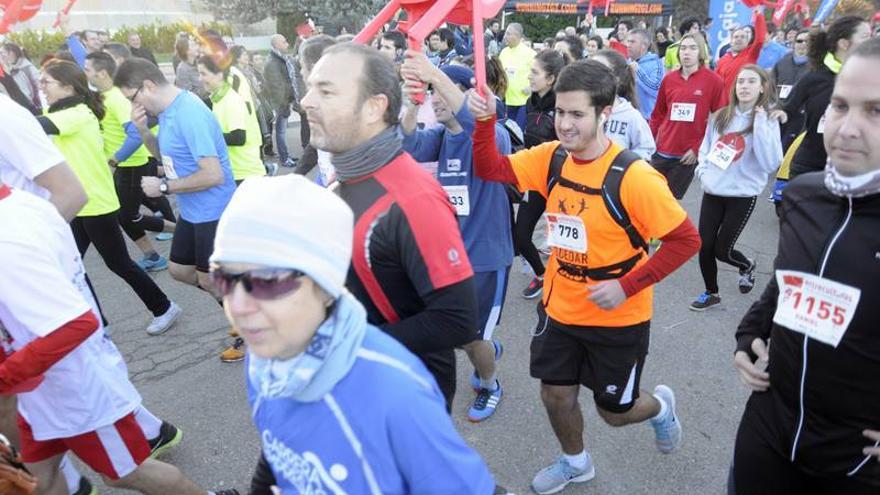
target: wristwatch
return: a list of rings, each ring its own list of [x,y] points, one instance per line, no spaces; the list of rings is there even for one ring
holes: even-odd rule
[[[166,178],[162,178],[161,182],[159,186],[159,191],[164,195],[168,195],[170,192],[167,180]]]

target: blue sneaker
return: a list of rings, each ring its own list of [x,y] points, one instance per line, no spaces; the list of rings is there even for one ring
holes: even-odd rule
[[[658,450],[664,454],[668,454],[679,448],[682,440],[682,427],[677,417],[675,409],[675,395],[670,387],[663,385],[658,385],[654,390],[654,396],[666,403],[667,407],[667,413],[663,418],[650,420],[652,426],[655,432],[655,442]]]
[[[558,458],[555,462],[539,471],[533,479],[532,484],[532,489],[537,493],[541,495],[548,495],[561,491],[570,483],[580,483],[589,481],[595,477],[595,468],[588,453],[588,462],[585,469],[578,469],[572,466],[562,457]]]
[[[174,238],[174,234],[170,232],[161,232],[156,235],[156,240],[159,241],[168,241]]]
[[[717,294],[713,294],[707,291],[700,295],[689,307],[690,310],[700,312],[704,311],[713,306],[717,305],[721,303],[721,297]]]
[[[495,411],[503,396],[503,390],[499,382],[496,379],[496,388],[493,392],[485,388],[481,388],[478,392],[476,397],[471,407],[468,412],[468,420],[472,422],[480,422],[490,417]]]
[[[497,340],[492,340],[495,350],[495,361],[498,362],[503,354],[503,345]],[[475,369],[471,377],[471,384],[474,392],[479,392],[480,388],[480,379]]]
[[[151,260],[145,257],[135,263],[143,270],[147,272],[156,272],[164,270],[168,268],[168,262],[166,258],[160,255],[154,260]]]

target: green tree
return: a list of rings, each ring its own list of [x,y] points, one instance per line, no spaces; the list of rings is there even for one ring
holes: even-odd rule
[[[214,0],[203,2],[218,17],[238,23],[253,23],[275,16],[280,32],[291,37],[293,28],[308,16],[312,18],[316,24],[327,26],[334,30],[344,27],[350,31],[359,29],[386,4],[386,0]]]

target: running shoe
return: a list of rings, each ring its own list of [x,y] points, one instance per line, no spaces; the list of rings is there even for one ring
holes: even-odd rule
[[[690,310],[695,311],[701,312],[713,306],[720,304],[721,300],[719,295],[710,293],[707,291],[700,295],[689,307]]]
[[[532,484],[532,489],[537,493],[541,495],[546,495],[556,493],[562,490],[570,483],[581,483],[589,481],[595,477],[595,468],[588,453],[588,463],[585,469],[578,469],[572,466],[566,461],[564,457],[560,457],[552,464],[539,471],[533,479]]]
[[[168,310],[163,314],[154,318],[150,325],[146,328],[146,332],[150,335],[155,336],[159,335],[170,329],[182,312],[182,309],[175,303],[171,300]]]
[[[480,422],[492,416],[501,400],[503,395],[503,390],[498,380],[496,380],[496,387],[494,391],[486,388],[481,388],[478,392],[476,397],[471,407],[468,412],[468,420],[472,422]]]
[[[87,478],[81,475],[79,485],[74,495],[98,495],[99,492],[93,486]]]
[[[143,270],[147,272],[156,272],[161,271],[167,269],[168,265],[168,260],[162,256],[157,254],[155,258],[151,259],[146,257],[142,258],[141,260],[136,262],[139,267]]]
[[[156,240],[159,241],[168,241],[173,239],[174,235],[172,232],[161,232],[156,235]]]
[[[674,392],[668,386],[662,385],[658,385],[654,390],[654,396],[666,403],[667,407],[666,414],[661,418],[656,418],[649,420],[654,430],[656,447],[662,454],[668,454],[679,448],[682,440],[682,427],[677,417],[675,409],[676,405]]]
[[[275,176],[276,175],[278,170],[278,166],[276,163],[268,161],[264,161],[263,163],[267,173],[267,175],[271,176]]]
[[[156,459],[165,452],[181,443],[183,435],[182,431],[170,423],[163,421],[160,428],[160,432],[158,437],[148,441],[151,449],[150,458]]]
[[[280,163],[281,166],[287,168],[293,168],[297,166],[298,162],[298,160],[292,157],[288,157],[287,159]]]
[[[239,491],[235,489],[229,489],[225,490],[219,490],[207,492],[210,494],[217,495],[240,495]]]
[[[495,351],[495,355],[494,359],[497,363],[500,359],[503,354],[503,346],[498,340],[493,340],[492,342]],[[474,370],[471,377],[471,384],[474,392],[479,392],[480,388],[480,379],[476,370]]]
[[[519,255],[520,265],[520,272],[524,275],[532,275],[533,277],[533,272],[531,267],[528,262],[524,257],[520,256]]]
[[[738,284],[739,285],[739,289],[742,294],[746,294],[750,292],[754,287],[755,283],[755,273],[757,265],[756,260],[752,260],[750,268],[745,271],[740,271],[740,276]]]
[[[223,351],[220,356],[220,360],[225,363],[232,363],[244,360],[245,355],[244,348],[245,343],[241,337],[236,337],[233,344]]]
[[[533,277],[529,284],[522,292],[522,297],[526,299],[533,299],[537,297],[542,293],[543,287],[543,277]]]

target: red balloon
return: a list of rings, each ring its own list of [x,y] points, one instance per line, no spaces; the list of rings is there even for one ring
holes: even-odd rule
[[[24,4],[20,13],[18,17],[18,22],[23,22],[28,20],[32,18],[40,11],[43,1],[41,0],[25,0]]]
[[[747,6],[751,8],[754,8],[764,4],[763,0],[741,0],[742,3]]]

